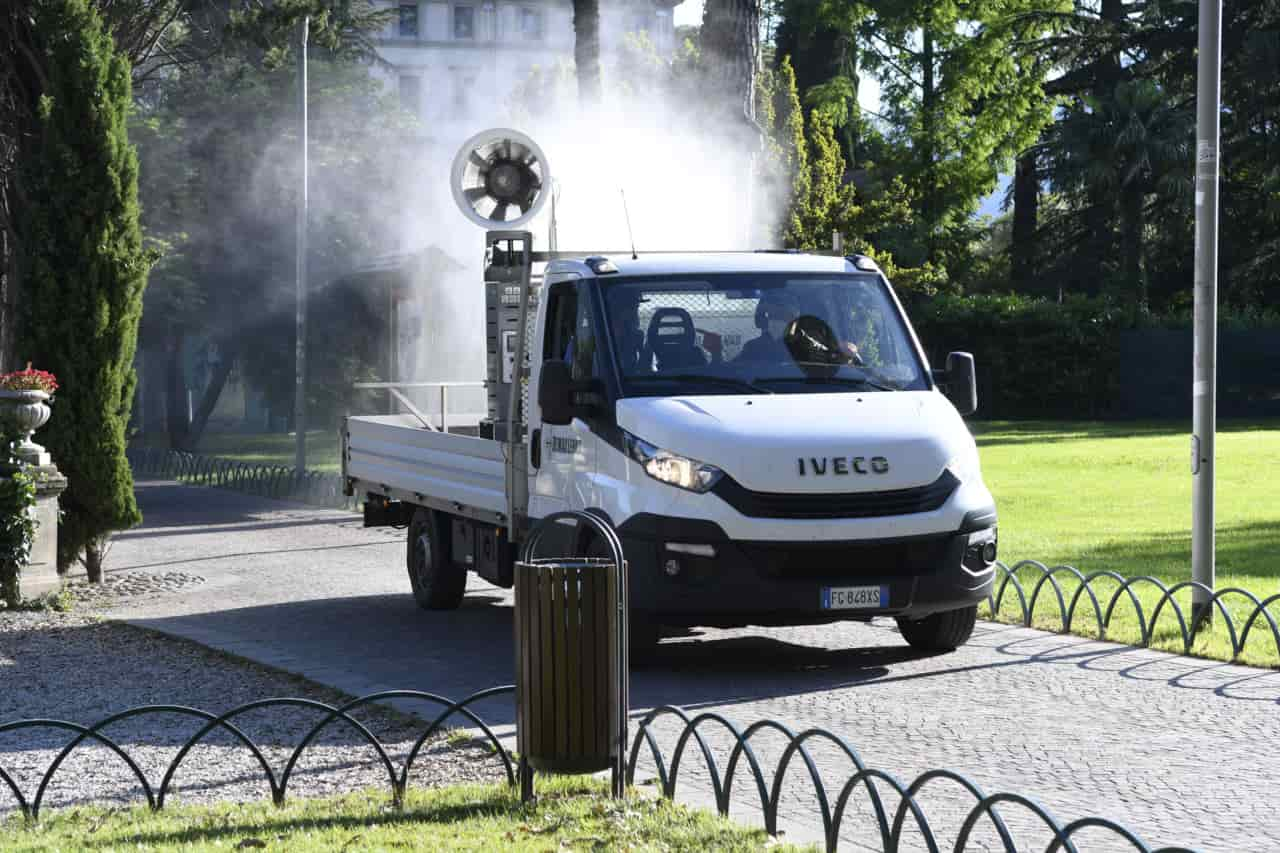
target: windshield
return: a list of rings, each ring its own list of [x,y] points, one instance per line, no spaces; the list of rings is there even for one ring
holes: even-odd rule
[[[602,282],[611,342],[626,396],[684,393],[726,394],[922,390],[930,387],[902,319],[881,278],[875,274],[814,275],[741,273],[650,279],[615,279]]]

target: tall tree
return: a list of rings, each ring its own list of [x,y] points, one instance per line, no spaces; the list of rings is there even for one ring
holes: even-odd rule
[[[1000,172],[1010,167],[1015,156],[1033,142],[1052,117],[1052,101],[1044,94],[1042,70],[1036,58],[1019,47],[1033,42],[1049,28],[1044,16],[1062,9],[1056,0],[952,0],[948,2],[878,3],[864,24],[869,66],[882,82],[882,113],[892,124],[891,136],[903,154],[903,173],[920,202],[920,238],[926,259],[938,262],[946,229],[965,225],[980,199],[994,189]]]
[[[701,56],[714,111],[740,120],[755,133],[759,132],[756,122],[755,88],[759,64],[760,0],[705,0],[700,41]]]
[[[273,409],[292,389],[295,203],[298,180],[295,121],[296,75],[289,65],[267,70],[251,51],[227,52],[169,80],[165,99],[141,109],[135,132],[145,167],[142,188],[148,234],[166,249],[153,275],[142,332],[148,351],[164,353],[168,408],[166,430],[172,447],[195,449],[226,382],[237,365],[269,393]],[[318,51],[310,64],[310,188],[314,209],[309,267],[313,285],[326,284],[361,258],[392,250],[401,212],[385,200],[396,198],[396,180],[404,180],[400,144],[411,123],[361,65]],[[362,330],[346,339],[336,336],[318,350],[311,366],[310,405],[321,419],[344,401],[352,380],[325,366],[356,363],[365,367],[384,330],[368,323],[385,312],[347,301],[342,311]],[[215,355],[204,381],[191,382],[188,357],[193,344]],[[325,310],[339,310],[327,291],[316,294],[309,310],[312,329],[326,328]],[[199,393],[189,420],[185,390],[191,383]],[[287,373],[290,381],[282,394],[279,378]]]
[[[40,83],[31,131],[20,139],[16,174],[24,206],[16,220],[19,257],[24,274],[24,330],[19,355],[58,375],[61,384],[54,417],[42,434],[70,483],[60,502],[65,515],[60,526],[58,563],[66,568],[83,552],[91,580],[100,579],[103,546],[110,533],[140,522],[130,470],[125,457],[125,434],[135,382],[133,359],[150,257],[143,248],[137,200],[137,161],[126,131],[131,99],[130,64],[117,52],[100,16],[83,0],[37,0],[31,7],[32,60]]]
[[[1056,128],[1054,189],[1091,206],[1099,198],[1114,198],[1118,213],[1120,261],[1115,284],[1138,308],[1147,309],[1149,300],[1145,245],[1149,196],[1158,192],[1169,198],[1189,195],[1193,127],[1190,114],[1170,103],[1166,92],[1149,81],[1139,80],[1120,83],[1106,100],[1090,98],[1079,107],[1070,109]]]
[[[579,99],[584,106],[591,106],[599,103],[601,92],[600,24],[599,0],[573,0],[573,19],[575,38],[574,56],[577,73]]]

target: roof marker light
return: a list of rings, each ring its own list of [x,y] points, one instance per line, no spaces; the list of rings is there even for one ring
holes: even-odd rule
[[[585,259],[587,266],[597,275],[615,274],[620,271],[612,261],[605,257],[599,256],[593,256]]]

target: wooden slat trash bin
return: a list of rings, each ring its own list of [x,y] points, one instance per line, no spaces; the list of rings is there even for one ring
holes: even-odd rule
[[[603,520],[586,512],[568,511],[546,516],[531,533],[515,569],[515,617],[517,728],[522,800],[533,798],[533,773],[574,774],[611,770],[613,796],[622,798],[625,787],[624,770],[628,712],[627,601],[626,562],[616,532]],[[583,541],[582,524],[591,527],[612,553],[610,558],[536,558],[537,545],[548,531],[567,518],[579,522],[573,542]]]

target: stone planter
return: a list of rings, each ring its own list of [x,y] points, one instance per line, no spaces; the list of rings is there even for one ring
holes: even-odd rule
[[[18,433],[19,437],[14,446],[14,453],[22,462],[39,467],[51,465],[51,458],[45,449],[31,440],[32,433],[47,423],[52,413],[47,403],[51,396],[44,391],[34,390],[18,391],[0,390],[0,417]]]
[[[0,390],[0,417],[9,432],[18,434],[18,439],[14,443],[13,454],[36,480],[36,503],[32,510],[37,527],[29,564],[23,569],[19,578],[19,590],[22,598],[32,598],[61,588],[63,581],[57,570],[58,497],[67,487],[67,481],[53,464],[49,452],[31,440],[32,433],[47,423],[51,415],[48,393],[36,390],[22,391]]]

